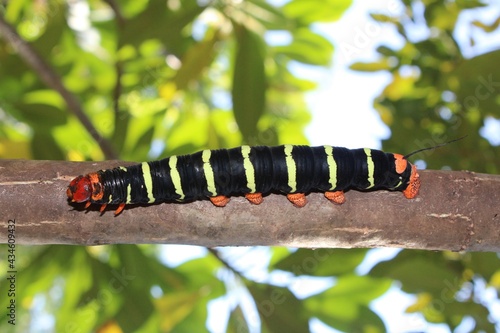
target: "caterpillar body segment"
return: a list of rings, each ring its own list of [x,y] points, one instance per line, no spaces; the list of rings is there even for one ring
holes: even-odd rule
[[[132,166],[103,170],[77,177],[71,181],[67,191],[68,198],[74,202],[86,202],[86,207],[91,204],[100,204],[102,212],[108,204],[119,204],[115,214],[119,214],[127,204],[143,204],[170,201],[188,201],[209,198],[214,205],[222,207],[228,203],[230,196],[243,195],[252,203],[259,204],[263,201],[262,195],[272,192],[284,193],[295,206],[302,207],[307,203],[305,194],[314,191],[324,192],[327,199],[338,204],[345,202],[344,191],[348,189],[369,190],[384,189],[402,191],[406,198],[414,198],[418,193],[420,182],[416,167],[407,161],[404,156],[367,148],[361,149],[349,149],[341,147],[323,146],[316,147],[292,145],[272,146],[243,146],[231,149],[205,150],[190,155],[172,156],[159,161],[145,162]]]

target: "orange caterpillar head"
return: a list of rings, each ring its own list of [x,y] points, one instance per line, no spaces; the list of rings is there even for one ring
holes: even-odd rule
[[[417,170],[416,166],[408,162],[408,158],[413,155],[423,151],[432,150],[449,144],[457,141],[461,140],[467,136],[468,135],[446,142],[430,147],[419,149],[408,154],[404,156],[398,154],[394,154],[395,158],[396,167],[396,171],[400,174],[406,169],[407,165],[411,166],[411,172],[410,177],[407,188],[403,192],[404,196],[409,199],[414,198],[418,193],[420,188],[421,182]]]
[[[86,202],[90,200],[95,201],[102,199],[104,192],[99,177],[98,173],[93,173],[83,176],[79,176],[73,179],[70,183],[67,190],[67,195],[69,199],[73,202]]]

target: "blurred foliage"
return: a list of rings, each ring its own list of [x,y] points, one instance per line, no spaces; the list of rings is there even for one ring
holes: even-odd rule
[[[387,85],[374,104],[382,119],[390,128],[393,136],[382,144],[387,151],[406,152],[410,149],[417,149],[438,144],[467,135],[467,139],[461,142],[436,151],[428,151],[416,157],[423,159],[431,169],[441,168],[445,165],[454,169],[466,169],[479,172],[500,173],[500,149],[491,145],[485,138],[480,135],[480,131],[489,117],[500,121],[500,67],[494,65],[500,62],[500,45],[496,45],[497,49],[484,53],[475,52],[474,56],[467,58],[464,54],[473,49],[476,44],[474,30],[481,30],[485,33],[498,32],[500,17],[490,23],[474,19],[467,22],[466,16],[459,22],[461,12],[467,11],[472,15],[477,12],[471,11],[487,6],[487,2],[479,0],[455,1],[435,0],[419,1],[407,0],[399,13],[392,15],[377,13],[370,15],[379,24],[393,25],[401,37],[403,45],[397,49],[386,45],[381,45],[377,49],[380,56],[377,61],[368,63],[358,62],[352,64],[351,69],[366,71],[388,71],[392,76],[392,82]]]
[[[351,1],[336,1],[335,11],[324,12],[303,1],[294,1],[280,8],[263,1],[107,1],[67,2],[61,1],[12,1],[2,9],[5,19],[16,27],[22,38],[29,41],[38,53],[62,79],[66,87],[78,97],[87,115],[99,133],[110,142],[122,159],[144,160],[179,153],[189,153],[200,149],[233,146],[243,143],[272,145],[291,137],[288,133],[293,129],[294,143],[307,143],[302,131],[309,118],[302,94],[315,87],[315,82],[294,76],[288,65],[291,61],[318,66],[329,65],[334,47],[325,38],[310,30],[310,23],[319,15],[323,21],[336,20]],[[4,120],[0,126],[0,156],[43,159],[99,160],[105,157],[97,144],[85,130],[57,92],[46,88],[34,72],[16,54],[15,47],[2,42],[0,52],[0,112]],[[268,44],[266,37],[286,31],[291,38],[278,45]]]
[[[311,29],[311,23],[339,20],[352,3],[348,0],[293,0],[277,6],[275,1],[187,0],[26,1],[14,0],[0,8],[1,14],[61,78],[65,86],[77,96],[91,122],[122,159],[144,160],[204,149],[250,144],[307,143],[302,131],[309,118],[303,94],[315,87],[315,82],[295,76],[288,66],[293,62],[316,66],[328,66],[334,49],[329,41]],[[416,295],[415,302],[406,312],[421,313],[428,323],[444,323],[453,330],[467,318],[473,318],[474,331],[494,332],[494,325],[488,318],[490,307],[484,299],[484,288],[500,291],[500,264],[497,254],[402,251],[393,259],[379,263],[365,276],[357,272],[368,251],[363,249],[301,249],[294,251],[282,248],[248,250],[249,255],[258,250],[262,259],[270,258],[268,279],[252,277],[244,258],[232,256],[230,249],[211,250],[207,255],[172,268],[160,260],[162,251],[170,251],[169,247],[127,245],[90,247],[49,246],[45,247],[17,247],[17,331],[30,331],[37,327],[59,332],[207,332],[207,317],[217,315],[227,319],[226,332],[309,332],[312,317],[337,330],[348,332],[386,332],[385,324],[371,308],[371,303],[399,281],[403,292]],[[352,68],[368,71],[389,70],[394,78],[374,104],[394,135],[384,146],[391,151],[406,152],[467,134],[468,139],[423,157],[430,167],[450,166],[498,173],[498,152],[477,134],[487,116],[498,118],[498,84],[483,84],[497,80],[498,51],[465,59],[454,33],[461,11],[482,6],[481,1],[403,0],[401,15],[372,14],[377,23],[394,25],[406,42],[399,50],[379,46],[380,60],[373,63],[355,63]],[[47,88],[36,73],[19,57],[14,46],[0,40],[0,158],[96,160],[106,157],[58,92]],[[327,282],[329,287],[302,298],[295,293],[304,275]],[[0,295],[7,295],[7,261],[0,261]],[[499,20],[486,22],[476,19],[471,24],[486,32],[497,31]],[[428,32],[425,38],[413,41],[410,37],[415,25],[424,25]],[[214,300],[226,303],[228,309],[210,307]],[[7,333],[12,327],[4,320],[0,322],[0,330]],[[269,43],[273,36],[284,36],[283,42]],[[7,297],[1,297],[0,307],[6,308]],[[408,142],[408,134],[423,141]]]
[[[373,62],[356,62],[351,65],[352,69],[366,72],[377,71],[388,71],[392,76],[392,80],[375,100],[374,105],[383,120],[390,128],[393,136],[382,144],[386,151],[405,152],[435,145],[467,135],[459,144],[452,144],[444,148],[419,154],[416,158],[424,160],[430,169],[449,167],[453,169],[467,169],[479,172],[500,173],[500,148],[489,143],[479,132],[489,117],[500,121],[500,66],[500,43],[494,49],[467,57],[463,54],[474,49],[475,41],[474,26],[486,34],[499,31],[500,16],[491,22],[481,22],[472,10],[487,6],[487,1],[404,0],[399,13],[372,13],[372,18],[379,24],[392,25],[402,38],[402,45],[398,48],[382,45],[378,47],[379,59]],[[466,318],[471,319],[467,332],[493,332],[499,329],[498,322],[493,323],[490,312],[491,304],[485,298],[485,290],[495,291],[497,303],[499,292],[500,260],[496,253],[438,253],[403,250],[392,260],[380,263],[371,270],[370,276],[389,278],[399,281],[403,291],[417,296],[416,302],[407,309],[407,313],[421,313],[429,323],[445,323],[453,332]],[[468,26],[459,20],[465,10],[473,17]]]

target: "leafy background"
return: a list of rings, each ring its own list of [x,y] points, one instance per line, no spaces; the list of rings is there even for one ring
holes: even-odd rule
[[[244,143],[273,145],[283,143],[307,144],[304,129],[310,118],[304,95],[316,88],[317,82],[296,75],[290,68],[297,64],[327,68],[335,48],[329,40],[311,28],[314,23],[339,21],[352,3],[347,0],[238,1],[150,0],[29,1],[13,0],[0,6],[0,14],[49,66],[46,70],[56,73],[84,111],[82,115],[42,79],[43,73],[27,65],[10,42],[0,40],[0,158],[91,160],[107,159],[148,160],[210,148],[229,147]],[[370,305],[393,286],[414,297],[414,302],[405,312],[420,314],[427,323],[442,323],[452,331],[461,325],[474,332],[494,332],[499,318],[491,315],[500,289],[500,261],[496,253],[456,253],[401,250],[393,259],[380,262],[367,272],[359,272],[369,250],[259,248],[240,250],[216,249],[178,265],[166,264],[162,256],[178,249],[170,246],[125,245],[94,247],[43,246],[17,248],[17,331],[98,332],[204,332],[214,316],[227,318],[226,332],[309,332],[314,319],[334,329],[347,332],[385,332],[386,325]],[[373,13],[372,20],[395,27],[406,43],[397,49],[384,45],[378,46],[379,60],[372,62],[355,61],[350,67],[358,72],[386,71],[393,77],[373,104],[393,135],[382,144],[385,150],[407,152],[407,137],[421,138],[424,146],[468,134],[467,141],[421,157],[430,168],[470,169],[478,172],[499,173],[500,150],[479,134],[486,119],[499,119],[500,50],[466,58],[460,40],[474,45],[474,36],[457,35],[459,14],[486,5],[486,1],[403,0],[397,3],[403,10],[397,14]],[[0,308],[7,308],[6,261],[0,261]],[[266,33],[286,31],[291,37],[288,44],[274,45],[266,41]],[[490,23],[475,19],[471,28],[490,33],[498,30],[500,17]],[[327,287],[305,295],[298,292],[305,277]],[[252,274],[248,257],[254,257],[268,270],[264,275]],[[430,32],[416,39],[413,31],[420,28]],[[13,328],[2,319],[0,330],[6,333]],[[230,309],[227,315],[213,304],[223,304]],[[90,126],[83,126],[82,117],[88,118]]]

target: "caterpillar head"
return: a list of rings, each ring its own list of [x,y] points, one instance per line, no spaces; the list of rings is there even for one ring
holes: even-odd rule
[[[67,195],[69,199],[73,202],[86,202],[90,200],[95,201],[102,199],[103,195],[103,189],[99,177],[98,173],[93,173],[83,176],[79,176],[73,179],[70,183],[67,190]]]
[[[408,158],[413,155],[423,151],[432,150],[449,144],[463,139],[468,135],[446,142],[430,147],[419,149],[408,154],[403,156],[398,154],[394,154],[395,159],[396,171],[400,174],[405,170],[408,165],[411,167],[411,172],[410,177],[407,184],[408,184],[405,190],[403,190],[403,193],[406,198],[411,199],[415,197],[418,193],[420,188],[421,182],[417,170],[416,166],[408,162]]]

